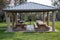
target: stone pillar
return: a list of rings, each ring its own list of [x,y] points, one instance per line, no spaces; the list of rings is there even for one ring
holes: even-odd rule
[[[43,12],[43,21],[45,24],[45,12]]]
[[[47,12],[47,24],[49,27],[50,17],[49,12]]]
[[[52,12],[52,31],[55,31],[55,24],[56,12]]]
[[[7,31],[10,32],[11,31],[10,24],[10,13],[5,13],[6,19],[7,27]]]

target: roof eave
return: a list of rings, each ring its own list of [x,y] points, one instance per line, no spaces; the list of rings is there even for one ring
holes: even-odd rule
[[[27,11],[31,12],[35,12],[46,11],[55,11],[60,9],[32,9],[30,10],[4,10],[2,11],[9,12],[29,12]]]

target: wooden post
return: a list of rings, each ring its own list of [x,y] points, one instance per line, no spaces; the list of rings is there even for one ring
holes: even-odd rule
[[[55,21],[56,13],[54,12],[52,12],[52,31],[55,31]]]
[[[17,25],[18,21],[18,13],[16,13],[15,17],[16,17],[15,21]]]
[[[45,12],[43,12],[43,21],[45,24]]]
[[[48,11],[47,14],[47,24],[49,27],[50,16]]]
[[[20,13],[20,22],[22,19],[22,13]]]
[[[6,19],[7,27],[7,31],[10,32],[11,31],[10,24],[10,14],[9,13],[5,13]]]
[[[12,13],[12,28],[14,28],[14,13]]]

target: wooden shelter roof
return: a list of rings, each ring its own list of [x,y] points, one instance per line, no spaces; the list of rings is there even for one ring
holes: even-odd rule
[[[19,5],[18,5],[10,7],[5,8],[2,10],[7,11],[54,11],[58,9],[55,7],[45,5],[32,2],[27,2]]]

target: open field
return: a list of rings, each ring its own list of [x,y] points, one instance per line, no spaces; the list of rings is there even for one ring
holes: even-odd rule
[[[46,33],[32,33],[20,32],[13,32],[11,33],[7,32],[3,32],[6,30],[0,30],[0,40],[60,40],[60,32],[56,32]],[[60,22],[56,22],[56,29],[60,31]],[[6,28],[6,23],[0,23],[0,27],[5,28]],[[51,26],[51,23],[50,24]]]

